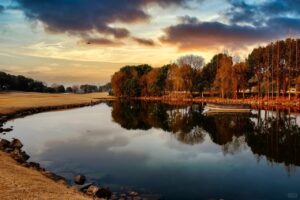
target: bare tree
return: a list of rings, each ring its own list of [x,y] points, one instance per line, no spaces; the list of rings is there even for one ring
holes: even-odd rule
[[[199,70],[205,65],[205,61],[203,57],[201,56],[194,55],[190,54],[192,55],[187,55],[180,57],[177,59],[177,63],[179,66],[180,67],[185,65],[189,65],[194,69]]]

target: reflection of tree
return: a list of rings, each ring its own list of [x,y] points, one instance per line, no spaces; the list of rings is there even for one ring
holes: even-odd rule
[[[241,152],[242,150],[246,149],[247,146],[245,140],[245,136],[241,136],[239,137],[233,136],[232,139],[232,141],[227,143],[222,146],[222,151],[223,149],[224,154],[233,154],[237,152]]]
[[[264,120],[260,114],[257,118],[259,122],[256,124],[254,133],[247,137],[247,142],[250,147],[255,154],[261,155],[265,155],[270,162],[283,163],[287,166],[294,165],[300,165],[300,129],[293,118],[291,118],[283,112],[276,111],[275,116],[273,111],[273,115],[269,116],[267,115],[271,114],[266,110]]]
[[[130,101],[115,101],[112,106],[113,106],[112,115],[114,121],[120,124],[123,128],[130,129],[139,129],[146,130],[152,127],[157,128],[161,128],[162,130],[174,133],[178,140],[188,144],[195,144],[203,141],[204,139],[203,131],[197,126],[200,124],[202,116],[201,112],[201,108],[197,105],[189,106],[183,106],[181,105],[173,106],[156,102]]]
[[[211,138],[216,144],[223,145],[227,144],[233,141],[233,136],[238,137],[239,137],[252,132],[253,130],[253,124],[250,119],[248,114],[236,113],[238,114],[220,114],[206,117],[202,123],[203,124],[203,128],[210,134]]]
[[[190,145],[198,144],[204,142],[205,136],[206,135],[203,129],[198,126],[196,126],[188,133],[181,132],[175,133],[177,139],[182,142],[186,144],[192,144]]]
[[[223,154],[233,154],[242,150],[249,146],[253,153],[260,157],[265,156],[270,163],[284,163],[289,171],[293,170],[293,165],[300,166],[300,129],[295,119],[283,112],[258,111],[257,115],[249,114],[220,114],[209,116],[202,115],[202,107],[198,105],[170,105],[157,102],[125,101],[116,101],[111,105],[113,106],[112,113],[113,120],[118,123],[123,127],[127,129],[139,129],[146,130],[152,128],[159,128],[165,131],[173,133],[176,138],[183,143],[188,144],[198,144],[203,142],[207,133],[213,142],[222,146]]]

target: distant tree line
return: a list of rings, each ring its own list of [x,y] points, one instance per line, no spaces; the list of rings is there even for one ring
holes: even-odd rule
[[[70,87],[65,87],[64,85],[58,84],[53,84],[49,87],[44,83],[40,81],[38,81],[19,75],[17,76],[8,74],[4,72],[0,72],[0,91],[15,91],[34,92],[55,93],[82,93],[103,92],[110,92],[111,90],[111,83],[108,83],[100,86],[84,84],[86,85],[74,85]]]
[[[223,98],[235,98],[249,96],[266,97],[270,98],[275,97],[296,95],[300,89],[299,62],[300,55],[299,46],[300,40],[289,38],[288,39],[274,42],[262,47],[255,48],[244,61],[240,61],[238,58],[234,58],[226,53],[220,53],[215,55],[208,63],[204,64],[204,59],[200,56],[189,55],[181,57],[171,64],[165,65],[159,68],[153,68],[149,65],[127,66],[123,67],[111,77],[111,81],[113,92],[116,96],[132,97],[145,96],[160,96],[168,94],[180,93],[182,94],[219,96]]]

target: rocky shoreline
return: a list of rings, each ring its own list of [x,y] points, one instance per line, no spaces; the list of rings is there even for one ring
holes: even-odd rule
[[[36,162],[28,161],[30,157],[26,152],[22,150],[23,145],[19,139],[14,138],[10,141],[2,138],[0,138],[0,151],[4,152],[13,159],[20,165],[26,168],[37,171],[46,177],[52,180],[57,183],[65,185],[67,187],[72,188],[89,197],[100,200],[100,199],[123,200],[157,200],[161,198],[156,195],[144,195],[144,197],[140,195],[134,191],[128,191],[120,193],[112,192],[109,188],[101,187],[94,183],[85,183],[86,179],[84,175],[78,175],[74,177],[74,185],[69,185],[67,180],[65,178],[43,168],[40,164]],[[3,126],[7,121],[18,118],[26,116],[43,112],[76,108],[92,106],[100,103],[104,101],[101,99],[96,101],[92,101],[89,103],[84,103],[64,105],[52,106],[48,106],[33,108],[24,109],[19,111],[0,116],[0,133],[5,134],[13,130],[12,127],[7,128],[3,128]]]
[[[133,191],[121,192],[123,193],[112,192],[109,188],[100,186],[94,183],[85,183],[87,178],[83,175],[76,175],[74,178],[74,185],[69,185],[67,180],[63,177],[45,169],[45,168],[41,167],[39,163],[28,161],[30,157],[26,152],[22,150],[23,145],[20,140],[14,138],[10,141],[5,139],[0,139],[0,151],[4,152],[13,159],[20,165],[27,168],[40,172],[41,174],[57,183],[65,185],[67,187],[72,188],[83,194],[96,200],[106,199],[113,200],[157,200],[161,199],[160,195],[139,195],[138,192]]]
[[[12,158],[19,164],[24,167],[34,170],[38,171],[46,177],[56,182],[64,185],[70,187],[67,182],[65,178],[45,169],[45,168],[41,167],[39,163],[33,162],[27,162],[30,157],[26,152],[22,150],[23,145],[20,140],[14,138],[10,141],[2,138],[0,141],[0,151],[4,152]],[[8,128],[3,128],[4,123],[10,120],[30,115],[48,111],[62,110],[66,109],[77,108],[96,105],[102,102],[102,100],[98,100],[96,101],[92,101],[89,103],[84,103],[64,105],[39,107],[20,110],[16,112],[0,116],[0,133],[4,134],[13,130],[12,127]],[[79,187],[73,187],[83,193],[94,198],[103,198],[108,199],[111,195],[111,191],[106,188],[101,188],[94,184],[90,183]]]

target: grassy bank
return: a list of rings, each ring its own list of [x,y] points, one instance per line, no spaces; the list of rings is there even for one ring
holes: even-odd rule
[[[74,190],[69,188],[65,185],[56,182],[48,178],[38,171],[24,167],[19,164],[9,156],[9,154],[0,151],[0,199],[69,199],[76,199],[80,200],[89,199],[91,198],[84,196],[80,193]],[[100,100],[107,99],[113,99],[106,93],[76,94],[56,94],[34,93],[11,92],[9,93],[0,93],[0,116],[10,116],[3,121],[16,117],[54,109],[61,109],[85,106],[95,103]]]
[[[29,93],[19,92],[11,92],[9,93],[0,93],[0,115],[6,115],[16,113],[25,110],[29,109],[56,106],[63,106],[81,104],[86,104],[97,101],[103,99],[110,99],[115,98],[110,96],[106,93],[101,93],[79,94],[57,94],[39,93],[35,93],[27,92]]]

